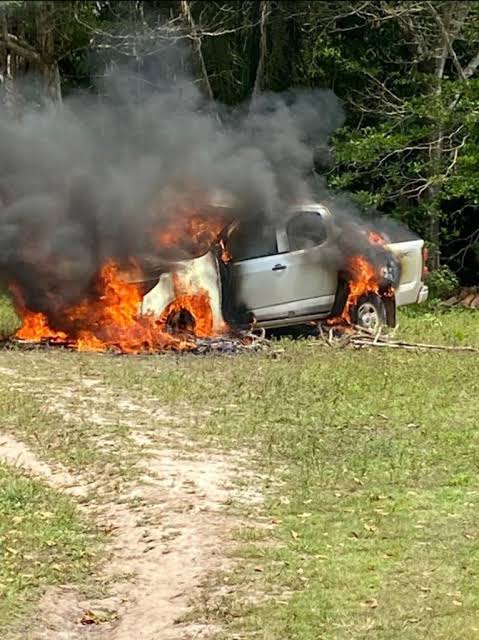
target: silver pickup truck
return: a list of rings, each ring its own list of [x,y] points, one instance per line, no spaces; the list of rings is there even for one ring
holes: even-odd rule
[[[280,223],[270,226],[234,223],[224,233],[224,245],[231,258],[226,265],[213,250],[198,258],[177,263],[173,271],[163,273],[156,282],[152,282],[143,299],[142,313],[162,314],[177,294],[175,287],[179,277],[183,284],[182,289],[192,293],[202,290],[208,292],[214,323],[219,329],[225,322],[239,325],[254,322],[255,326],[267,328],[285,327],[340,316],[348,298],[347,278],[330,262],[339,239],[333,235],[339,231],[334,224],[334,216],[326,206],[316,203],[307,203],[290,209]],[[428,298],[428,290],[424,283],[425,267],[424,241],[419,239],[384,244],[385,252],[393,255],[399,268],[393,296],[382,297],[380,293],[362,296],[351,311],[355,323],[372,328],[384,323],[394,326],[396,306],[420,303]]]

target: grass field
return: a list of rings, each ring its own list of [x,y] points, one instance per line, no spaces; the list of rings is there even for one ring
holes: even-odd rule
[[[258,530],[252,525],[237,531],[236,567],[227,580],[236,587],[230,594],[206,602],[209,621],[220,621],[225,639],[258,637],[266,640],[421,639],[440,640],[479,638],[479,531],[476,514],[479,508],[479,357],[473,353],[385,350],[354,351],[325,347],[312,340],[281,340],[271,352],[228,357],[161,356],[124,358],[54,352],[0,351],[0,374],[6,393],[0,402],[0,430],[15,434],[47,460],[86,474],[113,463],[120,481],[132,475],[138,455],[129,432],[153,429],[144,415],[135,426],[115,419],[116,400],[125,397],[145,406],[153,402],[172,414],[189,416],[177,429],[194,441],[195,447],[248,452],[248,465],[257,473],[254,481],[266,496],[261,515],[272,526]],[[87,578],[94,546],[94,525],[84,523],[69,500],[52,502],[52,492],[5,466],[0,468],[0,507],[8,513],[1,525],[0,589],[8,589],[8,598],[0,610],[0,630],[7,627],[16,602],[36,601],[39,585]],[[426,308],[400,313],[398,335],[419,342],[479,346],[479,318],[476,312],[443,312]],[[108,420],[94,424],[89,413],[53,416],[41,407],[48,387],[58,391],[79,379],[98,379],[110,395]],[[73,551],[59,554],[56,571],[42,569],[41,557],[52,532]],[[21,397],[2,368],[39,379]],[[32,579],[11,581],[11,576],[21,576],[29,553],[39,559]],[[94,444],[100,429],[109,445],[103,450]]]
[[[85,516],[81,517],[74,503],[58,493],[48,488],[44,483],[31,479],[15,469],[0,463],[0,628],[4,638],[23,612],[28,612],[46,585],[85,583],[92,574],[99,535],[91,521],[85,522]]]

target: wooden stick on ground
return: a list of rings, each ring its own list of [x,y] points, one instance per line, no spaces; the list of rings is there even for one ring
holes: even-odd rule
[[[423,350],[421,349],[457,352],[466,352],[479,353],[479,348],[463,345],[454,346],[429,344],[423,343],[416,343],[401,341],[390,341],[382,340],[378,341],[365,339],[361,337],[352,338],[352,342],[355,346],[366,347],[370,346],[375,347],[379,347],[400,348],[412,350]]]
[[[377,344],[381,336],[382,330],[382,325],[380,325],[379,329],[376,334],[373,341],[374,344]]]
[[[397,329],[391,334],[382,335],[382,327],[376,332],[358,325],[353,325],[342,335],[334,337],[334,328],[330,328],[328,334],[325,335],[320,324],[320,330],[323,344],[325,341],[329,346],[333,346],[335,342],[341,348],[351,345],[357,348],[376,347],[402,348],[406,350],[429,350],[455,352],[462,352],[479,353],[479,348],[467,345],[455,345],[457,346],[404,341],[405,340],[394,340],[393,337]]]

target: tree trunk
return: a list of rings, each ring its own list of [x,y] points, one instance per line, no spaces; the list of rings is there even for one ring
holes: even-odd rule
[[[62,101],[61,81],[55,47],[54,13],[57,8],[53,2],[35,2],[37,38],[36,39],[36,47],[40,55],[40,60],[38,64],[43,78],[44,88],[44,95],[47,102],[57,106],[61,105]]]
[[[197,30],[196,24],[192,15],[189,0],[181,0],[181,12],[189,27],[193,51],[195,55],[195,61],[203,88],[205,93],[210,100],[214,100],[214,96],[208,74],[202,50],[201,36]]]
[[[266,27],[268,3],[266,0],[260,0],[260,35],[259,54],[259,58],[253,91],[253,96],[263,91],[265,87],[265,70],[267,51],[267,38]]]
[[[440,224],[439,213],[436,208],[434,202],[441,188],[437,185],[431,185],[427,191],[427,200],[432,204],[429,213],[429,240],[431,245],[430,258],[430,265],[431,269],[438,269],[440,265]],[[444,74],[445,65],[448,57],[448,43],[443,37],[441,44],[438,48],[435,58],[435,76],[436,84],[434,93],[435,97],[439,97],[442,92],[442,82]],[[443,153],[443,143],[444,131],[441,123],[434,135],[434,143],[432,147],[431,158],[433,162],[433,170],[435,170],[439,164]]]
[[[9,115],[13,116],[15,112],[15,95],[12,68],[14,62],[13,57],[6,46],[7,26],[6,9],[3,6],[0,16],[0,28],[3,38],[0,42],[0,100],[5,110]]]
[[[435,56],[435,87],[434,94],[436,98],[441,95],[445,66],[449,56],[460,80],[466,81],[470,72],[469,65],[466,73],[461,64],[454,49],[454,44],[464,24],[471,9],[470,4],[465,2],[455,3],[446,8],[446,14],[441,15],[432,2],[426,2],[439,29],[439,42]],[[431,254],[430,265],[432,269],[437,269],[440,265],[440,222],[438,209],[433,205],[430,210],[429,237],[431,244]],[[439,167],[444,151],[443,139],[445,134],[443,123],[439,123],[431,153],[431,158],[434,170]],[[432,185],[428,190],[427,197],[432,204],[440,191],[440,186]],[[459,98],[459,91],[449,109],[456,107]]]

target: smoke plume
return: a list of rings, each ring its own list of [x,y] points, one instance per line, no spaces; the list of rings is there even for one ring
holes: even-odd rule
[[[131,98],[130,84],[117,77],[107,103],[95,95],[69,98],[61,108],[27,112],[15,121],[0,113],[0,275],[6,282],[19,284],[29,308],[49,314],[88,295],[91,280],[108,258],[124,263],[133,257],[142,264],[183,258],[189,253],[182,244],[162,250],[152,244],[152,233],[165,227],[217,190],[231,195],[237,213],[255,225],[260,217],[274,221],[291,202],[311,198],[311,176],[315,149],[327,149],[329,136],[344,120],[343,110],[336,96],[328,90],[301,90],[280,94],[265,94],[235,109],[208,103],[194,83],[184,79],[173,86],[159,87],[139,104]],[[357,233],[346,236],[340,232],[353,223],[341,205],[342,217],[337,219],[337,251],[326,259],[340,263]]]

